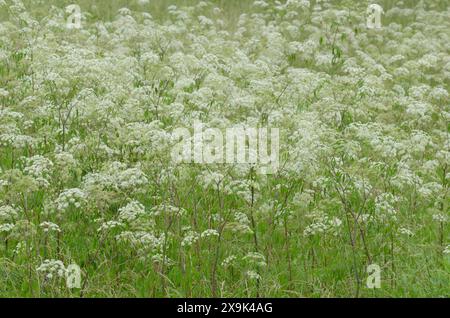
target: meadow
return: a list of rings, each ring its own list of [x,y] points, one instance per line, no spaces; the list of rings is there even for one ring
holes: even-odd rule
[[[0,297],[450,297],[450,183],[450,4],[444,0],[377,0],[382,10],[380,27],[368,27],[368,6],[376,1],[320,0],[204,0],[0,0]],[[184,162],[174,160],[175,130],[183,126],[191,130],[196,122],[221,131],[234,127],[266,127],[279,129],[279,163],[276,171],[264,172],[258,163]],[[80,14],[66,7],[78,5]]]

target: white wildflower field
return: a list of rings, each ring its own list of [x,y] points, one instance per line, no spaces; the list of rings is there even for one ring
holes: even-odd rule
[[[325,0],[0,0],[0,297],[450,297],[449,183],[450,179],[450,4],[448,0],[381,0],[375,1]]]

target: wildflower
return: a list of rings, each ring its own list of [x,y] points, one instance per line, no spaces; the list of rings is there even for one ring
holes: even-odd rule
[[[18,214],[17,210],[13,207],[8,205],[4,206],[0,206],[0,221],[12,221],[18,218]]]
[[[255,271],[250,270],[245,273],[245,275],[251,280],[257,280],[257,281],[261,280],[261,276]]]
[[[201,236],[197,233],[193,231],[189,231],[189,232],[185,234],[181,243],[181,246],[186,247],[192,246],[196,242],[197,242],[200,237]]]
[[[107,232],[115,228],[122,227],[124,226],[124,224],[120,222],[112,220],[102,223],[101,225],[97,230],[97,232]]]
[[[26,252],[27,244],[25,241],[21,241],[20,243],[19,241],[13,251],[13,255],[15,255],[15,256],[24,254]],[[31,248],[30,249],[31,251]]]
[[[53,166],[53,162],[48,159],[42,156],[37,155],[33,157],[29,158],[26,159],[26,167],[24,168],[24,172],[36,178],[42,178],[46,176],[50,173]]]
[[[187,212],[182,208],[173,206],[169,204],[162,204],[157,206],[156,206],[151,209],[151,212],[153,216],[157,216],[166,214],[169,215],[174,215],[181,216],[185,214]]]
[[[434,213],[432,217],[434,221],[442,223],[446,223],[447,221],[447,216],[442,213]]]
[[[381,217],[385,215],[390,216],[395,216],[397,212],[396,208],[393,206],[398,202],[399,198],[389,193],[384,193],[379,195],[378,195],[375,200],[375,209],[376,213],[381,215]]]
[[[157,264],[160,265],[164,263],[167,267],[170,267],[174,265],[175,263],[174,261],[167,256],[163,256],[162,254],[156,254],[152,256],[152,261]]]
[[[9,96],[9,92],[6,90],[2,88],[0,88],[0,97],[7,97]],[[0,5],[1,7],[1,2]]]
[[[235,255],[231,255],[226,258],[225,258],[221,264],[222,266],[226,268],[227,267],[234,266],[232,265],[236,262],[237,258]]]
[[[160,251],[166,240],[165,235],[157,236],[152,233],[144,231],[124,231],[114,237],[118,242],[127,243],[131,245],[131,246],[139,251],[152,251],[156,250]]]
[[[121,172],[117,177],[118,177],[117,184],[119,188],[126,191],[127,190],[136,190],[140,189],[145,186],[148,182],[148,180],[145,175],[140,169],[136,168],[131,168],[133,169],[128,169]]]
[[[219,234],[217,230],[212,229],[208,229],[204,231],[200,234],[201,238],[207,238],[212,237],[216,236],[214,237],[219,237]]]
[[[10,232],[14,229],[14,225],[9,223],[5,223],[7,224],[0,224],[0,233],[6,233]]]
[[[445,254],[450,254],[450,245],[447,245],[443,252]]]
[[[9,184],[10,183],[6,180],[4,180],[0,179],[0,191],[2,187],[7,187]]]
[[[247,253],[243,258],[243,260],[247,262],[248,264],[255,265],[263,267],[267,265],[265,258],[265,256],[260,253],[254,252],[251,252]]]
[[[54,278],[61,278],[65,277],[66,273],[66,269],[62,261],[58,260],[52,260],[45,260],[44,261],[40,266],[36,268],[36,271],[43,274],[46,278],[46,279],[50,280]]]
[[[331,218],[326,215],[322,213],[318,212],[318,213],[311,215],[313,219],[313,223],[307,226],[303,232],[303,235],[307,237],[309,236],[313,236],[317,234],[326,233],[330,233],[336,235],[338,230],[342,224],[342,221],[338,218]]]
[[[410,237],[414,236],[414,233],[410,230],[406,228],[402,227],[398,229],[399,233]]]
[[[250,226],[250,221],[248,217],[245,213],[240,212],[236,212],[234,218],[235,220],[236,221],[227,225],[228,228],[232,228],[230,229],[235,232],[248,233],[253,233]]]
[[[40,226],[43,230],[45,233],[52,232],[61,232],[61,231],[58,225],[54,223],[50,222],[42,222],[40,225]]]
[[[131,202],[126,205],[126,206],[119,209],[119,214],[118,218],[122,221],[131,222],[135,220],[140,216],[145,214],[145,208],[142,204],[137,201],[131,201]]]
[[[77,188],[72,188],[74,189],[69,189],[62,192],[59,196],[56,201],[56,206],[58,211],[65,211],[70,207],[72,206],[76,208],[80,208],[85,202],[87,197],[85,193],[81,190]]]

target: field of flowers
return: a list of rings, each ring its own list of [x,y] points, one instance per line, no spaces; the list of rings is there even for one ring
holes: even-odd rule
[[[450,297],[449,183],[450,179],[450,3],[446,0],[380,0],[381,27],[368,27],[368,1],[332,0],[221,0],[198,1],[190,0],[0,0],[0,297]],[[175,128],[193,127],[195,122],[222,130],[235,126],[279,128],[279,164],[277,170],[265,174],[256,163],[188,163],[174,160]]]

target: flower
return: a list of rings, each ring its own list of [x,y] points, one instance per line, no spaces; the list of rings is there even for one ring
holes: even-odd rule
[[[66,273],[66,269],[62,261],[53,259],[49,260],[47,259],[39,266],[36,269],[36,271],[43,274],[47,280],[51,280],[54,278],[61,278],[65,277]]]
[[[246,271],[245,275],[251,280],[257,280],[257,281],[261,280],[261,276],[256,271],[248,270],[250,271]]]
[[[119,209],[119,215],[118,217],[120,221],[125,222],[123,221],[130,222],[131,222],[135,220],[140,216],[145,214],[145,208],[142,204],[137,201],[132,201],[125,206]]]
[[[208,229],[204,231],[203,231],[200,236],[203,239],[211,237],[219,237],[219,232],[216,230],[212,229]]]
[[[54,223],[50,222],[42,222],[40,225],[40,226],[43,230],[45,233],[52,232],[61,232],[61,231],[58,225]]]
[[[56,200],[56,206],[58,211],[65,211],[70,207],[80,208],[85,202],[87,198],[86,194],[81,190],[78,188],[74,188],[72,189],[68,189],[62,192]]]

